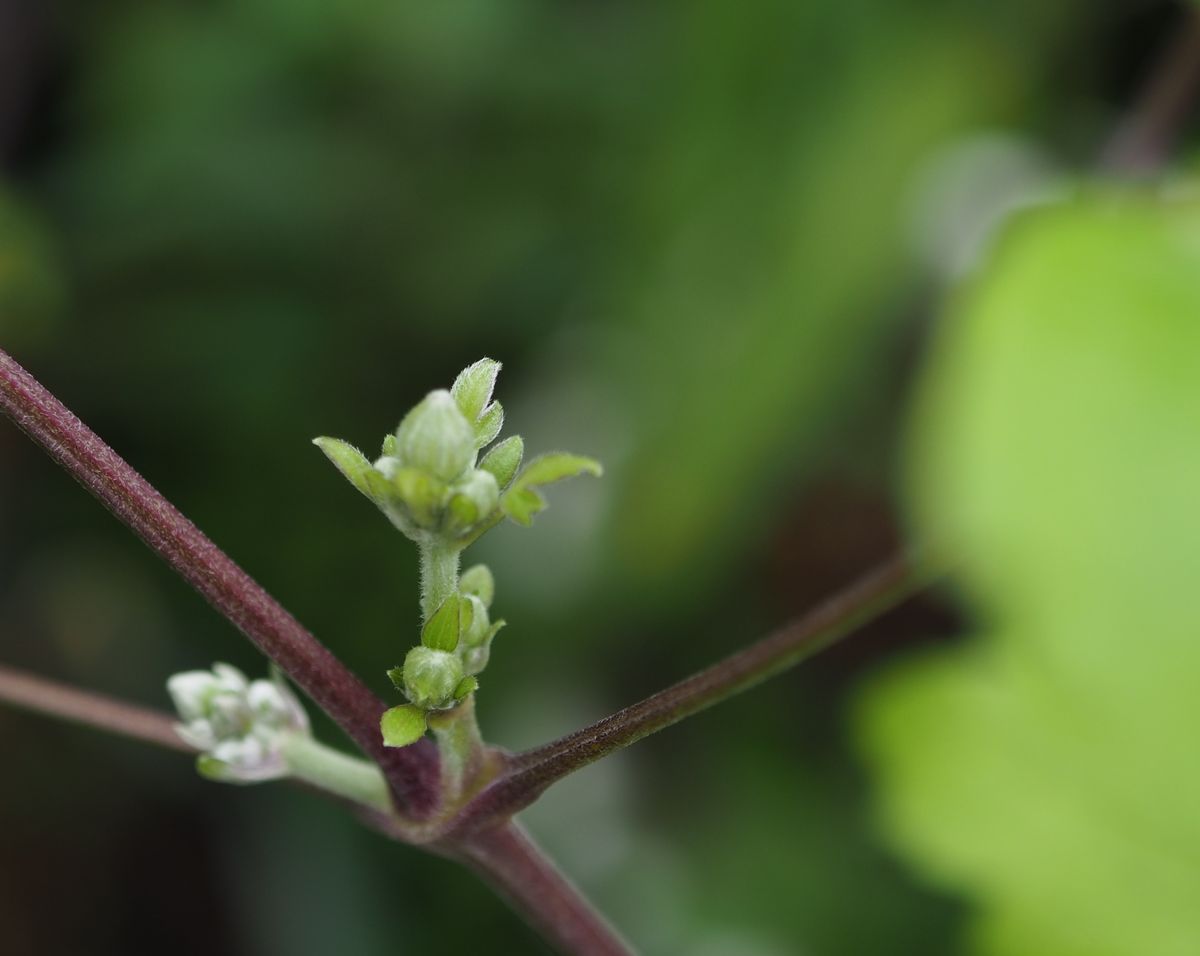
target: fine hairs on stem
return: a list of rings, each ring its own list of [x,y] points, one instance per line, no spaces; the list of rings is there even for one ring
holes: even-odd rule
[[[334,438],[317,442],[343,474],[419,547],[422,570],[422,632],[413,665],[394,668],[397,687],[410,701],[390,708],[275,600],[7,354],[0,350],[0,409],[228,619],[353,740],[364,757],[341,753],[312,740],[304,714],[280,675],[252,682],[226,665],[176,676],[175,692],[185,725],[166,714],[0,667],[0,701],[186,754],[201,750],[199,767],[221,780],[236,772],[286,778],[335,800],[385,836],[460,862],[479,875],[559,951],[580,956],[618,956],[632,952],[627,944],[512,818],[565,775],[776,675],[886,612],[937,576],[939,563],[898,556],[802,618],[697,674],[558,740],[513,756],[486,745],[475,724],[473,698],[499,622],[489,619],[495,583],[482,565],[461,571],[461,552],[505,517],[525,525],[545,506],[538,487],[574,474],[599,474],[599,465],[581,456],[554,454],[533,459],[520,474],[524,445],[513,435],[477,459],[503,425],[503,410],[490,399],[498,364],[485,360],[467,369],[450,393],[433,393],[386,443],[375,464]],[[1200,20],[1192,14],[1105,151],[1103,165],[1111,172],[1141,172],[1161,165],[1187,112],[1200,72],[1196,67]],[[253,731],[233,740],[219,720],[232,707]]]
[[[386,835],[464,862],[483,877],[561,952],[595,956],[629,953],[629,947],[511,819],[513,812],[533,801],[554,779],[771,676],[883,612],[924,580],[905,562],[895,562],[805,619],[702,673],[578,733],[514,758],[491,749],[464,755],[479,780],[470,800],[444,806],[437,745],[424,736],[403,747],[382,747],[378,719],[385,706],[321,644],[9,356],[0,351],[0,408],[240,629],[350,734],[385,775],[397,807],[389,814],[374,792],[368,765],[300,743],[281,747],[312,772],[344,775],[323,788],[331,797],[357,804],[359,818]],[[0,700],[185,751],[164,715],[5,670],[0,672]],[[433,556],[426,594],[427,626],[434,623],[434,604],[455,588],[481,603],[491,603],[492,580],[475,568],[459,577],[457,552]],[[576,456],[542,457],[529,465],[539,482],[564,477],[593,466]],[[512,475],[504,485],[529,493],[511,504],[518,517],[527,517],[540,508],[533,482],[516,486]],[[477,734],[443,733],[436,739],[463,740],[476,751],[482,747]],[[237,681],[238,677],[198,673],[194,679]],[[440,807],[443,817],[424,824]]]

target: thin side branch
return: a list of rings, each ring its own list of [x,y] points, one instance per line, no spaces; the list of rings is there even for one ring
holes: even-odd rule
[[[436,749],[428,740],[401,750],[383,747],[378,720],[386,706],[354,674],[243,570],[5,352],[0,349],[0,409],[251,640],[262,652],[277,663],[385,772],[401,810],[418,819],[432,811],[437,798],[438,775]]]
[[[1188,120],[1200,78],[1200,11],[1187,6],[1180,29],[1170,40],[1126,118],[1121,122],[1105,147],[1101,161],[1102,167],[1114,172],[1132,174],[1152,172],[1166,163],[1181,128]]]
[[[509,770],[481,792],[455,821],[455,829],[466,830],[505,818],[532,803],[548,786],[571,773],[637,741],[750,688],[800,662],[871,621],[925,585],[932,575],[906,556],[896,558],[794,622],[687,679],[576,732],[538,748],[511,757]]]
[[[172,750],[194,753],[193,749],[182,741],[173,730],[173,720],[168,714],[124,702],[99,694],[82,690],[0,665],[0,700],[31,711],[125,736]]]
[[[519,913],[538,932],[560,952],[574,956],[633,956],[633,951],[608,922],[558,869],[517,823],[510,821],[496,827],[478,832],[457,847],[453,855],[469,866]]]

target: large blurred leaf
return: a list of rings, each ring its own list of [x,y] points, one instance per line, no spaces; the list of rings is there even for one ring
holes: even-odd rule
[[[886,828],[919,866],[938,881],[966,889],[978,902],[975,951],[999,954],[1171,956],[1195,953],[1200,925],[1200,759],[1195,742],[1200,712],[1200,320],[1200,207],[1101,194],[1029,218],[1011,233],[991,271],[952,311],[941,333],[918,416],[913,468],[915,509],[922,532],[961,557],[961,579],[985,627],[968,645],[900,668],[871,691],[863,717],[864,739],[882,784]]]

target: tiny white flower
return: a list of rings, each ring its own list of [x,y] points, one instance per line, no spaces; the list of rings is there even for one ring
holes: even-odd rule
[[[173,675],[166,684],[182,721],[175,727],[180,738],[206,755],[201,758],[201,769],[208,776],[229,782],[253,782],[286,776],[289,771],[282,753],[285,738],[289,735],[310,733],[308,719],[299,701],[281,678],[249,681],[241,671],[227,664],[218,663],[209,671],[191,671]]]

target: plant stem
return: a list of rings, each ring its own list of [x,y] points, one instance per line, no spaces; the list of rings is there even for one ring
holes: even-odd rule
[[[511,821],[475,832],[452,853],[467,864],[516,910],[538,932],[561,952],[573,956],[632,956],[632,950],[605,919],[543,853],[518,823]]]
[[[462,798],[465,784],[477,769],[484,751],[484,745],[475,714],[474,694],[470,694],[461,704],[449,711],[429,713],[429,726],[438,745],[441,762],[443,800],[448,804],[454,804]]]
[[[1101,160],[1102,167],[1113,172],[1132,174],[1153,172],[1167,160],[1181,127],[1187,122],[1190,108],[1200,81],[1200,11],[1185,4],[1186,9],[1181,14],[1183,22],[1161,54],[1129,113],[1119,125],[1104,148]]]
[[[85,691],[6,667],[0,666],[0,700],[42,714],[126,736],[172,750],[194,753],[194,749],[180,739],[173,729],[174,721],[168,714],[130,704],[102,695]]]
[[[390,812],[391,806],[387,782],[376,765],[326,746],[305,734],[293,734],[286,739],[282,748],[284,757],[292,773],[295,777],[320,789],[383,813]]]
[[[507,818],[533,802],[548,786],[569,774],[647,736],[752,687],[806,659],[875,618],[923,586],[935,575],[904,556],[895,558],[801,618],[697,674],[589,726],[543,746],[511,757],[508,770],[478,795],[455,819],[455,828],[464,830]]]
[[[302,625],[98,437],[7,354],[0,349],[0,409],[143,540],[284,671],[347,732],[360,748],[383,768],[400,809],[418,819],[431,813],[437,803],[438,773],[436,750],[431,741],[400,749],[384,748],[378,722],[385,705]]]
[[[421,584],[421,598],[423,622],[427,623],[444,601],[458,590],[459,551],[439,544],[421,544],[419,548]]]

